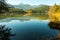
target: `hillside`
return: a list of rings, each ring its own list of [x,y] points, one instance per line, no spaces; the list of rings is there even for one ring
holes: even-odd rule
[[[49,10],[49,6],[47,5],[40,5],[37,7],[30,10],[35,11],[45,12]]]

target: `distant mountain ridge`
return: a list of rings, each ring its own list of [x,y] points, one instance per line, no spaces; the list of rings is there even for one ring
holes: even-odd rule
[[[34,6],[27,4],[22,4],[22,3],[18,5],[11,5],[9,4],[10,7],[19,8],[20,9],[27,10],[31,9],[29,10],[41,10],[43,8],[47,8],[48,5],[45,5],[41,4],[37,6],[38,5],[32,5]]]
[[[13,7],[18,8],[25,10],[31,9],[36,7],[37,6],[32,6],[28,4],[21,4],[17,5],[13,5]]]

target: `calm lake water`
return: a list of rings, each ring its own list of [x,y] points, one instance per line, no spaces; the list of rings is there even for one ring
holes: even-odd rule
[[[8,21],[0,22],[0,25],[6,25],[6,27],[8,27],[12,29],[11,32],[17,35],[13,37],[11,37],[11,40],[46,40],[50,39],[55,38],[57,37],[58,31],[56,30],[51,29],[48,25],[49,21],[50,20],[41,20],[33,19],[35,20],[32,19],[30,20],[22,20],[24,21],[20,20],[12,20]]]

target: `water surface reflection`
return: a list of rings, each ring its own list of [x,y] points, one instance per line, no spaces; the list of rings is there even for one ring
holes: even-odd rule
[[[11,40],[46,40],[56,38],[58,31],[56,30],[50,29],[50,27],[48,25],[49,21],[47,20],[34,20],[24,21],[16,20],[12,20],[8,22],[1,22],[0,24],[3,24],[1,25],[6,24],[6,27],[12,28],[13,33],[17,34],[16,35],[16,36],[11,38]]]

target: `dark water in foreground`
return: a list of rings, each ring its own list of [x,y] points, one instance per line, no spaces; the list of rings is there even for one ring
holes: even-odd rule
[[[50,29],[48,25],[49,21],[47,20],[34,20],[24,21],[16,20],[12,20],[8,22],[0,22],[0,24],[5,25],[6,23],[6,27],[12,28],[12,31],[11,32],[16,34],[16,36],[12,37],[11,36],[11,40],[46,40],[54,38],[58,37],[57,36],[57,32],[58,34],[57,30]]]

